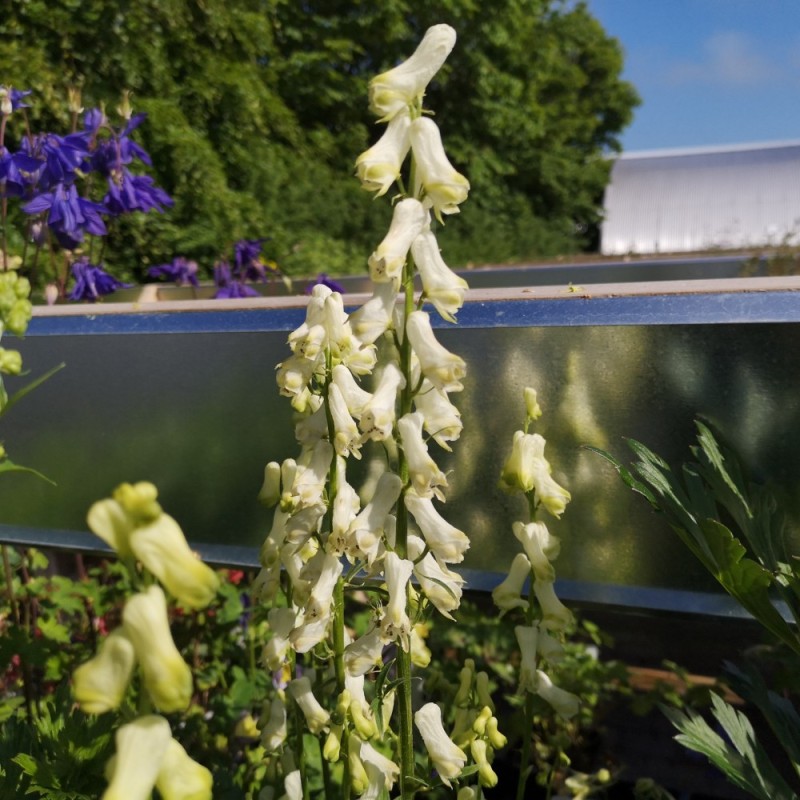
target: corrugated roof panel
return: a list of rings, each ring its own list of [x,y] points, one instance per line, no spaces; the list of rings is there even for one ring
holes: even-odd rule
[[[800,235],[800,141],[770,145],[756,145],[725,148],[623,154],[615,163],[605,197],[605,219],[601,227],[601,253],[606,254],[687,252],[711,249],[729,249],[778,244],[787,236]]]

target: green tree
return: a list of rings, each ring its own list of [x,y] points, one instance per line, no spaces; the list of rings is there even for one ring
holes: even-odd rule
[[[444,21],[456,28],[460,39],[439,81],[429,88],[455,166],[470,178],[475,196],[457,225],[448,225],[439,238],[451,264],[499,262],[580,249],[599,217],[601,196],[610,171],[606,155],[619,149],[617,136],[629,121],[638,99],[631,85],[621,80],[622,54],[618,42],[607,35],[582,2],[563,0],[498,0],[490,13],[474,0],[443,0],[434,7],[422,0],[305,0],[8,0],[0,24],[0,82],[34,90],[33,123],[62,131],[67,127],[66,87],[81,86],[86,107],[106,100],[111,111],[122,89],[132,89],[134,108],[150,114],[141,136],[153,158],[155,179],[176,198],[175,208],[162,218],[152,214],[119,224],[110,261],[136,278],[150,265],[184,253],[207,265],[238,238],[268,236],[267,253],[293,274],[360,272],[386,225],[385,209],[367,201],[352,174],[354,160],[380,133],[363,100],[368,77],[395,64],[416,45],[427,26]]]

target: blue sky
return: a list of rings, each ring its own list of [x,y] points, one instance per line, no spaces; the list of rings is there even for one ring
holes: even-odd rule
[[[609,33],[621,41],[627,58],[624,76],[636,86],[643,101],[635,113],[634,121],[621,137],[625,151],[661,148],[789,140],[800,140],[800,0],[587,0],[589,8]]]

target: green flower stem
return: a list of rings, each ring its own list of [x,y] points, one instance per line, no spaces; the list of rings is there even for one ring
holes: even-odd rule
[[[415,795],[414,783],[415,763],[413,741],[413,720],[411,696],[411,658],[409,652],[398,646],[396,662],[399,682],[398,691],[400,726],[399,736],[400,746],[400,800],[407,800]],[[408,518],[404,498],[409,479],[409,469],[403,449],[399,447],[398,470],[403,486],[397,506],[396,533],[395,550],[400,558],[407,559],[407,546]],[[411,384],[411,347],[404,329],[403,339],[400,348],[400,369],[406,380],[406,384],[401,394],[398,418],[410,412],[413,396],[413,388]],[[404,320],[408,319],[414,308],[413,289],[414,263],[409,255],[403,274],[404,302]]]

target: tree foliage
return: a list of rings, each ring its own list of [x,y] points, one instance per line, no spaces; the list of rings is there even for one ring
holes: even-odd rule
[[[451,265],[512,260],[579,249],[599,217],[599,204],[610,170],[605,155],[618,149],[617,136],[628,122],[638,99],[632,87],[620,78],[623,57],[618,42],[608,36],[583,3],[566,0],[499,0],[490,12],[475,0],[444,0],[434,6],[421,0],[305,0],[8,0],[0,22],[1,82],[33,90],[35,126],[65,131],[68,121],[65,99],[67,86],[81,86],[86,108],[105,100],[111,112],[122,89],[132,89],[134,108],[150,114],[142,130],[143,144],[153,157],[155,180],[176,198],[175,208],[161,219],[153,214],[124,223],[115,236],[117,261],[139,277],[146,266],[182,253],[208,265],[238,237],[271,237],[265,249],[288,273],[360,272],[386,225],[385,210],[370,202],[352,176],[354,158],[377,138],[379,132],[363,101],[368,80],[412,51],[429,25],[446,21],[458,31],[459,41],[440,78],[428,90],[455,166],[470,178],[474,198],[459,221],[447,226],[439,238]]]

